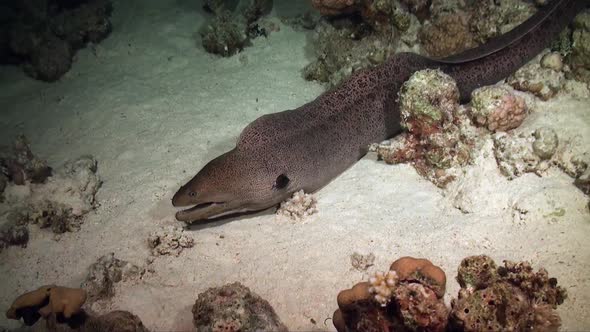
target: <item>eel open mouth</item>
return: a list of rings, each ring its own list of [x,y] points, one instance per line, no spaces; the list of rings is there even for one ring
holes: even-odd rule
[[[176,212],[176,219],[183,222],[191,223],[195,221],[213,218],[223,213],[228,210],[228,204],[225,202],[207,202],[205,203],[198,204],[190,208]]]

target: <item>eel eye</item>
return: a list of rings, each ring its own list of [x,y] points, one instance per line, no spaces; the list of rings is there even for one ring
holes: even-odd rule
[[[275,189],[279,190],[285,188],[289,184],[290,180],[285,174],[280,174],[275,181],[275,182],[273,185],[273,189]]]
[[[195,197],[196,196],[196,192],[192,191],[191,191],[187,194],[191,197]]]

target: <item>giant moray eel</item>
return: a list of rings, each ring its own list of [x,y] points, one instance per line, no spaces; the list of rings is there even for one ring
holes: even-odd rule
[[[463,100],[467,100],[474,89],[500,81],[523,65],[544,49],[588,2],[581,0],[554,0],[518,27],[484,45],[444,59],[432,59],[411,53],[400,53],[393,56],[380,66],[356,72],[345,83],[297,109],[261,116],[243,130],[234,149],[210,161],[187,183],[180,188],[171,201],[174,206],[194,206],[176,213],[177,220],[191,222],[215,218],[229,214],[266,209],[283,201],[299,190],[314,192],[342,173],[367,153],[370,144],[392,137],[400,132],[400,116],[396,100],[401,86],[414,72],[428,68],[439,68],[456,80]]]

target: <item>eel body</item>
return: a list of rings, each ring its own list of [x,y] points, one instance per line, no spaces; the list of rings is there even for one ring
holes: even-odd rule
[[[401,129],[399,112],[396,100],[402,84],[416,71],[429,68],[438,68],[455,79],[459,88],[462,100],[467,100],[475,88],[496,83],[511,74],[543,50],[587,3],[581,0],[555,0],[512,31],[479,47],[451,57],[435,60],[411,53],[398,53],[379,66],[357,72],[337,88],[296,109],[262,116],[247,126],[241,134],[235,148],[210,161],[187,183],[178,190],[172,200],[174,206],[193,206],[176,213],[176,219],[189,223],[242,212],[266,209],[283,201],[299,190],[314,192],[334,179],[367,153],[369,144],[382,141],[399,133]]]

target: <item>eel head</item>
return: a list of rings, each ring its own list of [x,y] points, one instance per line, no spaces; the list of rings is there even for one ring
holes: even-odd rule
[[[283,168],[274,163],[268,163],[258,155],[241,151],[234,149],[214,159],[207,164],[187,183],[180,188],[172,198],[172,205],[176,207],[192,207],[176,212],[176,220],[191,223],[202,220],[212,219],[233,214],[266,209],[287,199],[295,190],[295,185]]]

